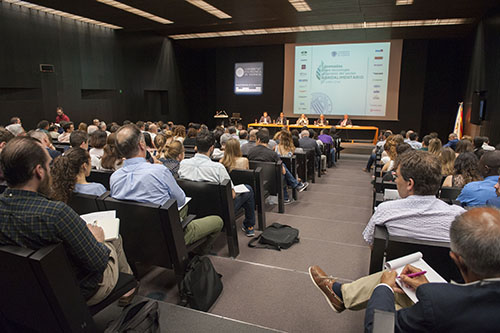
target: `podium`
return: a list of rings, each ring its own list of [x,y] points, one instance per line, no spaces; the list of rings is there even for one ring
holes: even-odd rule
[[[229,117],[225,111],[217,111],[215,115],[214,114],[214,119],[216,119],[216,124],[218,119],[220,126],[225,127],[225,122]]]

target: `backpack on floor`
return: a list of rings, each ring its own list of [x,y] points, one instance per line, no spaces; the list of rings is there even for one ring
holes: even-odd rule
[[[127,332],[134,333],[132,332],[160,333],[159,322],[158,303],[154,301],[144,301],[131,305],[127,306],[122,312],[120,316],[109,324],[104,333],[116,333]]]
[[[274,249],[279,251],[282,249],[287,249],[294,244],[299,242],[299,230],[288,225],[284,225],[277,223],[273,223],[268,227],[257,237],[251,240],[248,244],[249,247],[258,248],[263,248]],[[258,241],[261,245],[255,245],[254,243]]]
[[[222,291],[223,287],[221,279],[222,276],[216,271],[208,257],[194,256],[192,260],[189,263],[184,278],[181,283],[180,289],[181,305],[189,304],[189,306],[193,309],[204,311],[208,311],[215,302]]]

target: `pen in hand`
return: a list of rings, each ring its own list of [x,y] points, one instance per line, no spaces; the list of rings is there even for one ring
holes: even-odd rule
[[[428,272],[424,270],[424,271],[417,272],[415,273],[407,274],[406,276],[411,278],[419,276],[424,274]],[[399,278],[401,278],[401,276],[396,277]]]

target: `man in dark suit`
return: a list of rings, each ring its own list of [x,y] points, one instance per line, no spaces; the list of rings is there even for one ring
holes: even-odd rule
[[[287,118],[285,117],[283,112],[281,112],[279,117],[276,120],[276,124],[279,125],[286,125],[287,123]]]
[[[361,309],[366,305],[365,332],[372,332],[373,326],[374,310],[381,310],[395,313],[395,332],[422,331],[447,332],[496,332],[500,326],[500,260],[500,211],[491,207],[473,208],[457,217],[450,228],[450,256],[460,270],[466,284],[429,283],[424,275],[409,278],[408,274],[421,271],[408,264],[400,274],[401,281],[415,290],[419,302],[414,305],[396,284],[396,272],[386,271],[369,276],[353,282],[342,285],[326,275],[318,266],[312,266],[309,270],[314,283],[328,300],[330,306],[338,313],[346,308]],[[358,283],[356,295],[351,295],[354,291],[350,286]],[[357,297],[356,302],[352,302],[353,296]],[[366,294],[371,294],[367,301]]]

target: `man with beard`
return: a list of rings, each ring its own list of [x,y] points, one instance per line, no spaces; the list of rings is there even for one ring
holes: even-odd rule
[[[68,206],[62,202],[49,200],[47,197],[50,192],[51,179],[49,166],[51,159],[47,151],[38,140],[30,137],[18,137],[9,141],[2,151],[0,163],[8,187],[0,197],[0,245],[14,245],[36,250],[61,241],[75,270],[76,275],[82,293],[89,305],[96,304],[108,296],[117,283],[119,272],[132,273],[125,257],[121,243],[121,238],[112,242],[105,242],[103,230],[99,227],[87,224]],[[130,302],[136,290],[132,290],[121,298],[122,306]]]

